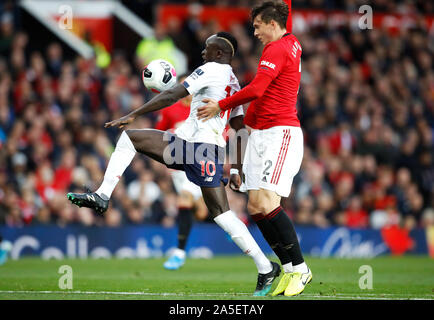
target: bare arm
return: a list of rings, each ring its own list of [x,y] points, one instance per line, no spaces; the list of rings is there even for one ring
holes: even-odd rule
[[[239,172],[239,174],[230,174],[230,185],[231,189],[238,192],[242,182],[241,175],[242,177],[242,149],[246,147],[242,145],[243,141],[238,135],[237,138],[237,148],[236,163],[233,163],[231,166],[232,169],[237,169]],[[236,116],[238,117],[231,118],[229,122],[231,127],[238,132],[239,130],[246,129],[243,121],[244,117],[242,116]]]
[[[169,106],[173,104],[182,98],[190,94],[183,85],[179,84],[172,88],[161,93],[157,95],[149,101],[141,106],[123,117],[112,121],[105,124],[105,128],[116,126],[121,128],[135,120],[139,116],[151,112],[156,111]]]

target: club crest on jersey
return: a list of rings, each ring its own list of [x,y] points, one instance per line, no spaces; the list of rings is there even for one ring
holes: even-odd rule
[[[262,60],[260,64],[262,66],[266,66],[274,70],[275,68],[275,64],[272,63],[264,60]]]

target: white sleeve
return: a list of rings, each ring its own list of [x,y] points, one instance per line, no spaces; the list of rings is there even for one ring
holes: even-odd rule
[[[183,85],[190,94],[193,95],[200,91],[203,88],[207,87],[214,82],[213,72],[211,70],[210,65],[204,64],[196,69],[184,80]]]
[[[231,119],[238,116],[243,115],[244,115],[244,113],[243,106],[241,105],[239,106],[238,106],[233,109],[232,109],[230,114],[229,119]]]

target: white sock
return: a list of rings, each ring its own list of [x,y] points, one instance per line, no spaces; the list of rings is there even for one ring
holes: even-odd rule
[[[186,254],[185,250],[184,250],[177,248],[173,251],[173,255],[174,255],[182,259],[185,259],[186,258]]]
[[[288,262],[290,263],[287,263],[283,265],[282,266],[285,273],[290,273],[294,272],[293,269],[292,262]]]
[[[272,266],[270,261],[266,257],[250,233],[246,225],[230,210],[214,218],[214,221],[226,232],[230,235],[232,239],[239,247],[243,252],[252,257],[257,267],[259,273],[264,274],[268,273],[272,271]]]
[[[308,268],[306,263],[304,261],[303,263],[293,266],[293,270],[294,270],[293,272],[307,273],[308,272]]]
[[[116,145],[115,149],[110,158],[107,168],[105,172],[104,179],[101,185],[95,192],[104,199],[110,198],[113,191],[125,170],[129,165],[134,157],[136,153],[134,146],[126,132],[124,131],[121,135]]]

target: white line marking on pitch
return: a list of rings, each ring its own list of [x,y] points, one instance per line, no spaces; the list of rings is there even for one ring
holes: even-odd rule
[[[200,296],[210,297],[221,296],[230,296],[234,297],[239,296],[253,296],[249,293],[179,293],[158,293],[136,292],[89,291],[41,291],[19,290],[0,290],[0,293],[21,294],[78,294],[91,295],[95,294],[110,295],[130,295],[153,296],[183,296],[187,297]],[[396,297],[396,294],[379,294],[375,296],[377,294],[354,295],[342,294],[337,293],[336,295],[303,294],[301,297],[314,298],[351,299],[388,300],[391,298],[384,297],[380,297],[381,295],[385,296]],[[433,300],[429,298],[410,297],[406,298],[401,296],[394,299],[405,300]],[[431,295],[427,295],[430,297],[434,297]]]
[[[118,295],[132,295],[155,296],[214,296],[225,295],[229,296],[244,295],[252,295],[247,293],[239,293],[235,294],[231,293],[160,293],[138,292],[127,292],[95,291],[71,291],[67,290],[63,291],[42,291],[20,290],[0,290],[0,293],[21,293],[26,294],[30,293],[41,294],[95,294]]]

